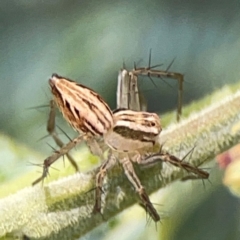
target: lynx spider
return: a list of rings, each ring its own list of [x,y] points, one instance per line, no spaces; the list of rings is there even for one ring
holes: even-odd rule
[[[158,144],[158,140],[161,130],[160,119],[156,114],[125,109],[119,109],[112,113],[109,107],[99,95],[95,91],[73,81],[59,76],[54,73],[49,81],[55,101],[66,119],[78,132],[83,133],[49,157],[44,162],[44,170],[42,176],[33,183],[33,185],[44,179],[48,172],[48,167],[61,156],[65,154],[77,144],[83,140],[87,142],[91,150],[97,155],[102,156],[101,148],[98,143],[103,139],[108,147],[114,150],[115,154],[110,151],[107,160],[103,162],[96,177],[96,192],[95,190],[96,199],[93,212],[101,212],[101,191],[104,177],[109,169],[118,161],[123,166],[126,176],[133,185],[139,196],[146,210],[155,222],[159,221],[160,217],[151,202],[145,190],[135,172],[131,161],[135,161],[141,165],[146,165],[155,163],[161,161],[167,161],[174,165],[185,169],[192,172],[201,178],[207,178],[209,174],[182,161],[174,156],[163,152],[160,147],[159,153],[153,152],[154,145]],[[121,76],[129,76],[130,85],[135,87],[136,92],[138,92],[137,79],[137,74],[144,74],[143,69],[149,72],[149,68],[135,69],[131,74],[121,74],[126,72],[120,72],[119,82],[118,87],[121,83]],[[49,131],[53,136],[55,141],[60,142],[51,127]],[[130,143],[124,146],[132,146],[127,149],[122,148],[123,141]],[[130,106],[136,107],[131,100]],[[131,85],[132,78],[136,82]],[[55,103],[51,100],[51,107]],[[53,107],[50,112],[53,116]],[[126,98],[125,104],[130,99]],[[62,146],[61,140],[59,146]],[[99,150],[95,151],[96,147]],[[138,102],[138,98],[135,98]]]

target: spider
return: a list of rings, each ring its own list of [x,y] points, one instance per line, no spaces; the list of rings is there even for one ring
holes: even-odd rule
[[[134,187],[144,207],[155,222],[159,221],[160,217],[150,200],[146,192],[134,170],[132,162],[136,162],[141,165],[146,165],[161,161],[167,161],[176,166],[182,167],[187,170],[192,172],[202,178],[207,178],[209,174],[184,162],[167,152],[163,152],[159,143],[159,137],[162,129],[159,116],[155,113],[151,113],[142,111],[136,111],[128,109],[118,109],[112,112],[107,104],[100,95],[93,90],[83,85],[77,83],[69,79],[53,74],[49,81],[50,88],[55,102],[50,101],[53,107],[56,104],[67,121],[80,135],[44,161],[44,168],[42,176],[32,184],[36,184],[47,176],[49,166],[58,159],[61,155],[65,154],[78,143],[83,140],[86,141],[91,151],[103,159],[103,153],[105,149],[110,148],[108,158],[102,163],[96,176],[95,203],[93,210],[94,213],[101,212],[101,198],[103,181],[109,169],[117,162],[121,164],[128,179]]]

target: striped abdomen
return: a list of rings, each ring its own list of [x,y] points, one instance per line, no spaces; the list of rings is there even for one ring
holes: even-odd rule
[[[105,101],[93,90],[83,85],[77,83],[69,79],[53,74],[49,81],[49,82],[54,99],[64,117],[74,129],[75,129],[79,132],[89,133],[93,136],[102,135],[108,131],[112,127],[113,123],[113,118],[111,110]]]

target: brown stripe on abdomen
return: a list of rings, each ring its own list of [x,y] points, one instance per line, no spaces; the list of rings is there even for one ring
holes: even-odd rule
[[[144,142],[151,142],[155,143],[154,138],[158,136],[158,134],[151,133],[145,132],[138,130],[129,129],[129,128],[121,126],[117,126],[113,128],[113,131],[118,134],[125,138],[134,140],[138,140]]]

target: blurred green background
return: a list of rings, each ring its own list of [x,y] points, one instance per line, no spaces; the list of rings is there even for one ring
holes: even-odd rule
[[[175,61],[170,70],[185,74],[184,93],[184,104],[200,98],[225,85],[239,81],[240,77],[240,2],[236,0],[224,1],[215,0],[205,1],[175,0],[135,1],[87,1],[59,0],[39,1],[17,0],[13,1],[1,0],[0,6],[0,131],[18,143],[25,145],[45,156],[52,150],[45,144],[51,140],[37,141],[47,134],[45,128],[48,113],[48,109],[28,110],[29,107],[47,104],[51,97],[48,87],[48,79],[53,72],[71,78],[94,89],[104,97],[111,107],[115,109],[115,99],[118,70],[122,67],[123,59],[128,69],[133,68],[133,61],[138,62],[142,66],[147,66],[150,47],[153,53],[152,64],[164,63],[163,70],[176,57]],[[226,189],[220,185],[221,177],[217,171],[217,177],[213,177],[211,190],[200,191],[199,198],[204,200],[198,201],[193,197],[195,192],[203,188],[201,184],[190,188],[189,193],[181,194],[182,187],[177,187],[178,195],[173,189],[170,195],[174,194],[181,198],[181,212],[184,208],[188,213],[172,213],[167,214],[172,221],[167,220],[158,226],[158,231],[153,227],[145,227],[146,221],[142,213],[144,221],[134,225],[125,225],[124,232],[129,232],[128,239],[159,239],[160,235],[167,239],[240,239],[239,210],[238,200],[230,195]],[[175,80],[166,80],[171,86],[164,83],[159,79],[155,79],[156,89],[148,78],[141,78],[139,85],[148,102],[149,110],[156,111],[161,113],[170,110],[175,110],[177,99],[177,84]],[[94,234],[89,235],[88,239],[96,239],[100,236],[105,239],[115,230],[120,217],[111,224],[111,227],[104,226]],[[5,154],[6,148],[2,139],[0,169],[9,169],[8,160],[13,150]],[[21,156],[22,162],[18,165],[19,169],[27,168],[26,156]],[[177,227],[169,227],[171,235],[166,235],[160,228],[166,229],[169,225]],[[114,233],[115,239],[124,239]],[[175,203],[178,207],[178,198],[174,196]],[[191,204],[183,205],[190,200]]]

